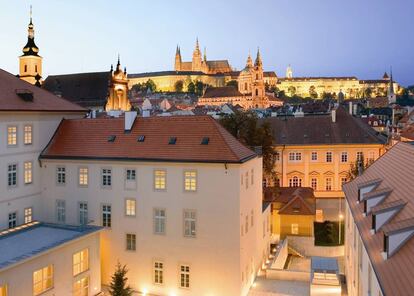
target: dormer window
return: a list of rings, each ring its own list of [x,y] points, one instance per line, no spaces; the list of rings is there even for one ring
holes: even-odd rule
[[[170,137],[169,140],[168,144],[171,145],[175,145],[177,140],[177,138],[175,137]]]
[[[381,228],[383,226],[399,213],[401,209],[403,209],[406,204],[406,202],[400,199],[390,202],[381,204],[372,208],[371,210],[372,214],[372,226],[371,228],[374,233],[379,231]]]
[[[389,258],[401,249],[405,244],[414,234],[414,218],[409,219],[403,220],[384,226],[384,251],[386,258]]]
[[[358,185],[358,202],[361,202],[364,198],[364,194],[370,192],[379,186],[382,180],[380,179],[375,179],[365,182],[364,182]]]
[[[364,207],[364,212],[367,216],[370,213],[372,208],[380,204],[392,191],[390,188],[384,188],[380,190],[374,190],[370,192],[365,193],[363,197]]]
[[[109,141],[107,142],[114,142],[116,138],[116,136],[114,135],[110,135],[107,140]]]

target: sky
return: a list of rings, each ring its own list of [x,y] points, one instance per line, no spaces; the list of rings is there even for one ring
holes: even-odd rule
[[[259,46],[262,55],[265,71],[276,71],[278,76],[284,77],[287,65],[291,64],[294,76],[356,76],[361,79],[378,79],[392,66],[395,81],[405,86],[414,84],[414,34],[412,17],[414,9],[414,0],[203,0],[154,0],[148,1],[64,0],[22,0],[16,1],[0,0],[0,68],[18,74],[18,57],[27,40],[27,29],[30,5],[33,5],[33,22],[35,26],[35,40],[43,59],[43,78],[55,74],[101,71],[109,70],[111,64],[115,64],[119,52],[122,65],[127,67],[128,73],[135,73],[168,70],[173,70],[176,45],[180,45],[183,60],[190,60],[197,36],[202,49],[206,47],[208,59],[228,59],[232,67],[240,70],[244,67],[249,50],[254,56]]]

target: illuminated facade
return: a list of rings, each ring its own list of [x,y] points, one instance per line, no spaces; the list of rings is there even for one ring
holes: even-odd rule
[[[37,84],[35,85],[40,86],[41,82],[42,70],[42,57],[38,55],[39,50],[34,41],[34,26],[32,22],[32,14],[30,10],[30,21],[28,27],[28,39],[27,43],[23,49],[23,54],[19,58],[19,77],[24,80],[32,84]]]
[[[115,71],[114,72],[111,65],[110,77],[110,81],[108,89],[109,94],[105,108],[106,111],[128,111],[132,108],[128,97],[128,81],[127,77],[126,68],[122,72],[119,56],[117,64]]]

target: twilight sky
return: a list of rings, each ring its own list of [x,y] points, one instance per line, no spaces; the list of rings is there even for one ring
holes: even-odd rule
[[[129,73],[166,70],[172,70],[176,45],[180,44],[183,60],[190,60],[197,35],[202,48],[207,46],[207,59],[228,59],[233,67],[243,69],[249,50],[255,54],[257,47],[261,49],[265,70],[273,70],[280,76],[285,76],[286,65],[291,64],[294,76],[356,76],[362,79],[377,79],[392,65],[395,79],[403,85],[414,84],[414,37],[413,22],[414,0],[211,0],[165,0],[135,1],[73,0],[69,1],[55,0],[24,0],[14,1],[0,0],[0,67],[13,73],[18,71],[18,58],[27,38],[27,26],[29,19],[29,5],[33,4],[33,20],[35,27],[35,40],[44,59],[43,68],[43,77],[52,74],[99,71],[109,70],[111,63],[116,63],[117,54],[120,53],[122,66],[126,66]]]

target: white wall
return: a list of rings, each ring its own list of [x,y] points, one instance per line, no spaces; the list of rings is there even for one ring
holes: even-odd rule
[[[263,252],[268,244],[263,242],[262,219],[261,158],[257,158],[240,165],[227,165],[227,170],[224,164],[166,163],[134,162],[66,161],[42,161],[42,218],[47,221],[56,222],[55,211],[55,199],[66,199],[66,223],[77,224],[78,213],[77,206],[79,201],[88,201],[89,217],[96,224],[101,224],[101,203],[108,203],[112,205],[112,228],[103,231],[101,243],[102,251],[102,270],[103,284],[108,284],[117,261],[128,265],[129,273],[129,283],[134,289],[160,295],[245,295],[258,269],[262,265]],[[183,209],[195,209],[197,214],[197,233],[196,238],[183,237]],[[166,235],[153,235],[153,207],[166,208]],[[197,170],[198,192],[192,193],[185,192],[183,186],[183,174],[186,169]],[[167,169],[167,191],[160,192],[153,189],[153,173],[156,168]],[[164,271],[165,283],[160,286],[152,283],[152,264],[155,259],[162,260],[165,266]],[[179,289],[179,267],[181,263],[190,264],[191,289]],[[101,167],[112,167],[112,189],[105,189],[100,186]],[[136,168],[137,184],[136,189],[127,190],[124,183],[126,168]],[[133,218],[124,216],[124,198],[135,198],[137,202],[137,215]],[[65,165],[67,173],[67,184],[63,186],[56,185],[55,173],[57,164]],[[78,169],[81,165],[89,168],[89,183],[87,188],[78,186]],[[125,250],[125,233],[135,233],[137,237],[137,248],[135,252]],[[249,231],[241,237],[241,224],[247,214],[249,215]],[[242,282],[241,273],[249,264],[254,266],[252,274]],[[241,174],[249,171],[249,187],[241,186]],[[253,209],[254,216],[254,227],[250,226],[250,214]],[[252,168],[254,172],[253,186],[250,179]],[[260,234],[261,240],[257,241]]]
[[[63,296],[73,296],[73,283],[83,277],[89,276],[89,291],[90,295],[94,295],[100,292],[101,288],[100,283],[101,282],[100,267],[99,233],[95,233],[88,236],[83,237],[40,255],[34,258],[4,270],[0,270],[0,285],[7,284],[9,296],[26,295],[33,295],[33,272],[49,265],[53,265],[54,275],[54,288],[40,295],[48,296],[56,295]],[[73,264],[73,254],[86,248],[89,248],[89,270],[82,273],[74,277],[72,272]]]

